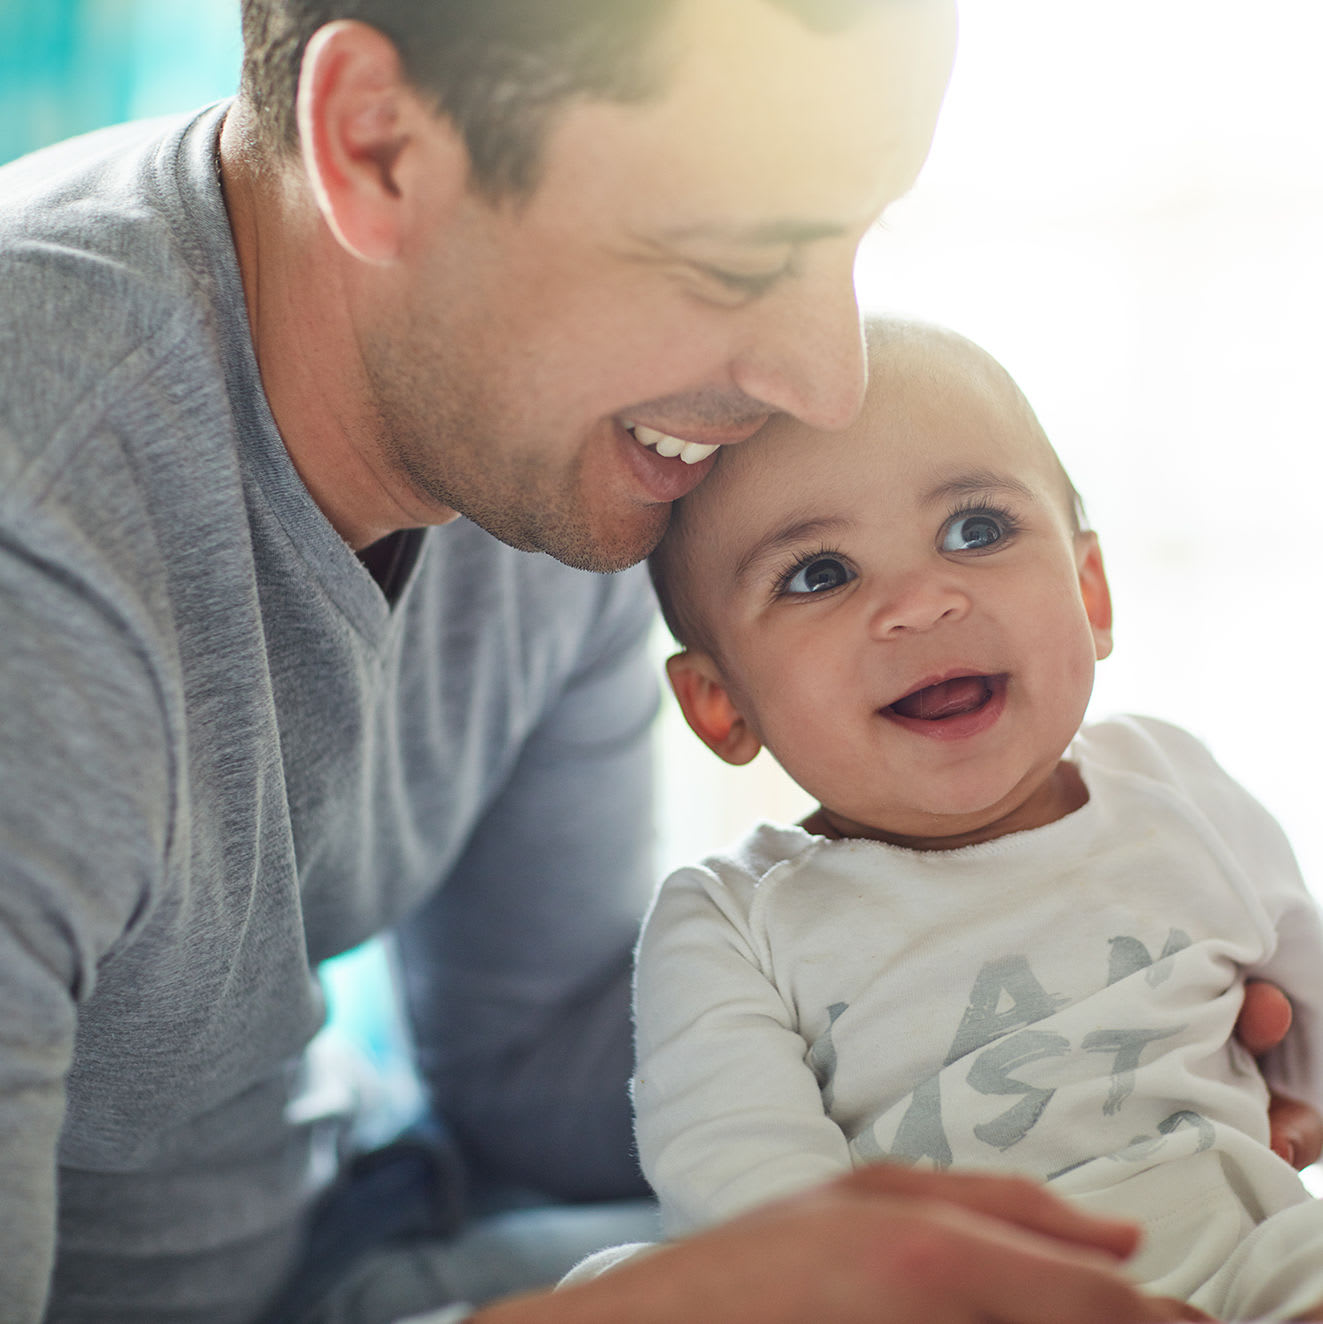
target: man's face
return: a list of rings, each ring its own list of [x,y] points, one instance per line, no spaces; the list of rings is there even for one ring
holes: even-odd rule
[[[1093,535],[1074,533],[1055,459],[1006,383],[963,352],[907,346],[879,362],[861,418],[845,433],[815,436],[798,424],[776,419],[753,447],[731,453],[684,507],[684,584],[718,649],[720,678],[741,716],[799,784],[821,801],[838,832],[917,843],[1031,827],[1059,816],[1058,761],[1085,713],[1096,659],[1109,648],[1110,610]]]
[[[818,35],[766,0],[680,0],[659,47],[668,71],[660,97],[637,105],[595,101],[573,105],[552,124],[539,185],[529,199],[490,204],[473,192],[437,205],[437,222],[400,268],[398,295],[362,336],[390,470],[425,511],[456,509],[504,540],[586,568],[617,569],[643,558],[664,531],[671,501],[692,489],[713,466],[705,448],[742,441],[781,410],[825,430],[845,426],[859,409],[865,377],[852,270],[857,245],[886,205],[910,187],[926,153],[949,67],[953,23],[945,4],[883,4],[838,34]]]

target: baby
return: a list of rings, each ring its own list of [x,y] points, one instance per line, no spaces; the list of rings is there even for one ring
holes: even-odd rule
[[[1111,650],[1111,604],[1097,538],[1029,405],[1005,371],[968,340],[926,325],[880,321],[870,326],[871,387],[861,418],[845,433],[823,434],[779,418],[751,446],[731,448],[705,483],[681,503],[651,566],[667,620],[684,648],[667,669],[688,724],[723,759],[741,765],[765,746],[820,805],[800,827],[762,825],[733,852],[677,872],[663,885],[641,938],[637,983],[638,1065],[634,1087],[640,1155],[670,1233],[683,1233],[870,1161],[1014,1170],[1049,1182],[1093,1211],[1138,1219],[1147,1236],[1131,1270],[1149,1289],[1234,1320],[1269,1314],[1323,1317],[1323,1209],[1268,1146],[1265,1082],[1231,1035],[1247,974],[1269,977],[1293,997],[1296,1027],[1271,1065],[1276,1084],[1303,1099],[1323,1099],[1319,1041],[1323,931],[1280,828],[1189,734],[1157,721],[1129,717],[1082,727],[1096,662]]]

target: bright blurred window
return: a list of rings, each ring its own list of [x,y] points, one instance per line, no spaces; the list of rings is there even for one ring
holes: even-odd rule
[[[1192,729],[1285,824],[1314,888],[1323,893],[1323,780],[1314,757],[1323,740],[1323,704],[1314,703],[1323,649],[1315,526],[1323,481],[1323,252],[1323,83],[1315,67],[1323,42],[1323,7],[1314,0],[1124,0],[1082,6],[1054,0],[965,0],[957,62],[932,154],[912,195],[895,206],[864,248],[856,276],[862,305],[942,321],[985,345],[1021,383],[1076,481],[1102,539],[1116,606],[1116,653],[1100,665],[1093,712],[1134,711],[1162,716]],[[665,867],[732,839],[760,816],[793,817],[809,806],[764,755],[749,769],[726,769],[691,736],[673,709],[666,718]]]

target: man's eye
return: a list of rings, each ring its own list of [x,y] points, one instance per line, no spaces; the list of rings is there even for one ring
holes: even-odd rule
[[[746,298],[758,298],[770,291],[781,278],[784,273],[780,270],[768,273],[749,274],[715,271],[711,273],[723,287],[732,292]]]
[[[780,590],[783,594],[794,595],[817,593],[840,587],[854,579],[856,575],[837,558],[824,556],[814,558],[803,563],[784,578]]]
[[[989,512],[977,512],[957,516],[950,521],[943,532],[940,547],[943,552],[980,551],[986,549],[1001,541],[1012,531],[1008,520]]]
[[[787,263],[773,269],[758,271],[740,271],[707,264],[699,264],[699,270],[707,277],[718,284],[730,295],[743,299],[757,299],[768,293],[791,272]]]

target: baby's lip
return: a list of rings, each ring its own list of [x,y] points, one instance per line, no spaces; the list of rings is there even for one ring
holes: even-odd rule
[[[936,678],[927,678],[883,710],[905,719],[928,722],[939,722],[976,712],[987,704],[1005,681],[1005,675],[959,670]]]

